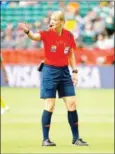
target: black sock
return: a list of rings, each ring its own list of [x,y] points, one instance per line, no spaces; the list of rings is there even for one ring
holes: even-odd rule
[[[49,139],[49,132],[51,120],[52,112],[47,112],[49,111],[44,110],[42,116],[42,128],[43,136],[43,140]]]
[[[70,125],[73,136],[73,140],[75,140],[79,138],[79,134],[78,125],[78,115],[76,110],[74,111],[68,111],[68,121]]]

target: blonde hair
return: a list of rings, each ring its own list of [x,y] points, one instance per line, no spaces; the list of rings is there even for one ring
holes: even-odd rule
[[[55,16],[59,16],[60,20],[65,22],[65,17],[64,12],[60,11],[55,11],[52,13],[52,17],[54,15]]]

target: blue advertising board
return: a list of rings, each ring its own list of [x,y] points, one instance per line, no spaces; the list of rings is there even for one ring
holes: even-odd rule
[[[77,88],[114,88],[114,67],[113,65],[109,66],[83,66],[79,65],[81,66],[77,66],[79,71],[78,76],[78,83]],[[5,68],[6,69],[9,82],[8,84],[5,83],[3,78],[3,74],[1,71],[1,86],[18,87],[22,87],[27,88],[36,87],[36,88],[40,87],[40,75],[36,68],[39,66],[31,65],[33,66],[27,65],[23,65],[25,66],[19,65],[12,66],[10,65],[6,65]],[[70,71],[71,73],[71,68]]]

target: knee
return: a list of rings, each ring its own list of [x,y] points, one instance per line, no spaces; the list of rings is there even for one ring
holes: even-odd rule
[[[70,111],[75,111],[76,109],[76,102],[75,101],[71,101],[67,103],[67,110]]]
[[[54,99],[46,99],[45,102],[45,110],[50,111],[48,112],[53,112],[54,111],[55,103]]]

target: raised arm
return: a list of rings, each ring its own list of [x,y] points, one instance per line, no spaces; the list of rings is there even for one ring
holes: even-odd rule
[[[26,33],[29,38],[36,41],[40,41],[41,40],[41,36],[40,33],[34,33],[31,31],[29,29],[28,25],[25,23],[19,23],[19,27]]]

